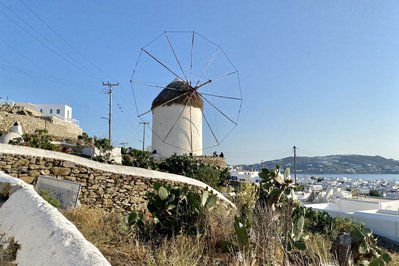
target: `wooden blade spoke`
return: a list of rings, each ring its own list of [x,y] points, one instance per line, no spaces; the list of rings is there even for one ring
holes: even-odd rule
[[[171,42],[170,41],[169,37],[166,32],[164,33],[167,40],[171,49],[178,64],[182,73],[185,78],[186,81],[188,82],[187,78],[182,67],[180,62],[178,58],[174,48]],[[190,74],[191,76],[191,73]]]
[[[181,116],[185,110],[192,97],[195,94],[191,94],[183,108],[179,115],[175,121],[171,128],[168,132],[163,141],[165,141],[168,137],[177,123]],[[191,115],[190,117],[190,123],[191,121]],[[191,108],[190,109],[191,111]]]
[[[218,46],[213,53],[209,59],[198,80],[196,83],[195,87],[199,84],[201,80],[207,69],[213,60],[213,59],[217,53],[220,47]]]
[[[190,77],[189,84],[191,87],[192,83],[192,74],[193,58],[194,43],[195,37],[195,33],[193,30],[192,35],[192,39],[191,52],[190,67]]]
[[[213,136],[217,144],[218,146],[219,144],[219,142],[214,132],[207,119],[203,111],[201,110],[203,116],[205,121]]]
[[[242,101],[242,98],[232,97],[228,96],[224,96],[212,94],[204,93],[200,93],[203,95],[214,97],[216,97],[226,99],[234,100],[238,100]]]
[[[205,114],[201,108],[201,112],[204,119],[214,138],[217,144],[218,146],[219,144],[219,142],[214,132],[207,119],[205,115]],[[200,104],[198,103],[198,99],[197,97],[193,98],[196,100],[197,104]]]
[[[223,112],[207,99],[202,95],[199,92],[198,95],[207,102],[215,109],[227,119],[233,123],[233,124],[237,125],[238,124],[234,121]]]
[[[171,102],[172,102],[177,99],[191,92],[192,91],[188,91],[178,96],[173,98],[174,99],[169,100],[166,102],[158,106],[159,107],[164,106]],[[149,110],[139,115],[139,117],[140,117],[152,111],[152,109]]]
[[[161,65],[175,76],[181,80],[185,80],[182,78],[169,68],[157,58],[151,54],[143,48],[142,49],[143,51],[153,59]]]
[[[150,87],[166,89],[170,90],[181,91],[181,90],[171,87],[164,86],[152,83],[138,81],[134,81],[132,80],[129,82],[136,84],[145,86]]]

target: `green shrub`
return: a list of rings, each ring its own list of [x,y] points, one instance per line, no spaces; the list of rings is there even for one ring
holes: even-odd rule
[[[4,266],[11,265],[16,265],[15,262],[17,255],[18,250],[20,249],[20,245],[12,238],[8,239],[9,240],[2,239],[3,235],[1,233],[0,236],[0,265],[6,265]]]
[[[94,138],[94,146],[100,150],[102,152],[104,152],[109,151],[113,149],[113,147],[110,142],[109,139],[105,138],[97,138],[95,135]]]
[[[159,164],[159,169],[162,171],[185,176],[193,178],[203,182],[214,188],[218,187],[218,185],[222,184],[229,175],[228,170],[220,170],[215,167],[198,161],[194,156],[190,155],[178,155],[174,154],[163,162]]]
[[[21,145],[28,146],[34,148],[44,149],[49,150],[58,150],[57,146],[51,143],[52,139],[47,130],[36,129],[34,134],[23,134],[22,138],[18,138],[10,141],[9,144],[16,145]]]
[[[371,197],[381,197],[382,196],[380,192],[377,190],[372,190],[374,189],[370,190],[369,195]]]
[[[40,191],[39,195],[50,204],[55,207],[58,208],[60,208],[61,204],[59,200],[58,199],[54,199],[54,198],[48,191],[44,190]]]
[[[144,235],[148,234],[148,230],[152,228],[159,234],[165,236],[170,236],[182,233],[183,234],[195,235],[203,233],[205,228],[205,214],[215,206],[217,199],[216,195],[210,194],[207,190],[201,193],[197,191],[190,191],[188,187],[178,188],[173,188],[170,186],[163,186],[158,183],[154,185],[155,192],[150,192],[147,194],[148,200],[147,210],[153,215],[151,220],[146,221],[143,214],[139,214],[134,212],[129,215],[128,220],[130,225],[137,225]]]

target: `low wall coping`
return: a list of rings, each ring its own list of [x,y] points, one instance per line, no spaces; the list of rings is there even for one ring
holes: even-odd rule
[[[135,167],[106,164],[98,162],[81,157],[65,153],[33,148],[24,146],[4,144],[0,144],[0,153],[7,154],[21,155],[25,156],[42,157],[67,161],[95,169],[111,173],[128,175],[154,179],[164,180],[183,183],[203,188],[207,188],[232,207],[236,208],[234,204],[218,191],[206,184],[198,180],[184,176]]]
[[[13,238],[20,246],[17,255],[16,261],[18,265],[76,265],[80,266],[93,265],[110,265],[109,263],[97,248],[85,239],[78,229],[55,208],[48,203],[34,191],[33,187],[16,178],[12,177],[0,172],[0,183],[10,183],[14,191],[11,195],[0,208],[0,234],[4,234],[4,238]]]

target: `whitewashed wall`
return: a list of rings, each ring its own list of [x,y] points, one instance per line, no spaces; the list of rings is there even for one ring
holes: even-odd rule
[[[31,185],[27,185],[22,181],[0,172],[0,183],[10,183],[16,191],[12,193],[8,200],[0,207],[0,235],[4,234],[3,239],[12,238],[20,245],[16,261],[19,266],[52,265],[110,265],[97,248],[85,239],[75,226],[69,221],[55,208],[49,204],[36,193]]]
[[[191,149],[195,155],[202,155],[203,144],[202,141],[202,113],[200,109],[201,108],[191,107],[191,120],[190,117],[190,108],[188,105],[184,110],[184,105],[178,104],[173,104],[169,106],[162,106],[156,107],[153,111],[152,132],[152,149],[156,150],[161,159],[167,158],[175,153],[179,155],[191,153]],[[173,128],[169,135],[168,133],[171,128]],[[192,139],[192,150],[191,148],[191,138]],[[166,143],[163,142],[164,139]]]
[[[339,208],[335,203],[312,204],[308,204],[304,206],[310,207],[317,211],[326,211],[330,216],[335,217],[348,218],[356,222],[365,224],[365,226],[373,230],[375,234],[385,237],[394,241],[399,242],[399,217],[398,212],[388,213],[381,212],[378,210],[378,202],[366,202],[366,204],[358,205],[357,211],[354,211],[354,202],[349,200],[341,201],[341,204],[349,203],[349,206],[345,206],[343,207],[352,211],[345,212],[343,208]],[[373,206],[377,206],[373,209],[365,210],[360,210],[360,208],[369,208]]]

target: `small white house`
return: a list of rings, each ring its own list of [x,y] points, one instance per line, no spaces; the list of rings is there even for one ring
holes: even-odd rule
[[[63,119],[64,120],[72,120],[72,109],[70,106],[63,104],[35,104],[36,108],[38,112],[39,112],[44,116],[55,116]]]
[[[233,181],[243,182],[250,183],[259,183],[260,181],[259,172],[255,171],[248,171],[236,170],[232,169],[231,171],[230,169],[230,174],[231,178],[229,178]]]
[[[31,111],[35,111],[39,113],[34,115],[38,115],[47,116],[53,117],[56,117],[65,121],[70,122],[76,125],[79,125],[79,121],[75,119],[73,119],[72,114],[72,109],[70,106],[63,104],[41,104],[21,103],[17,103],[14,105],[24,107],[31,110]]]

